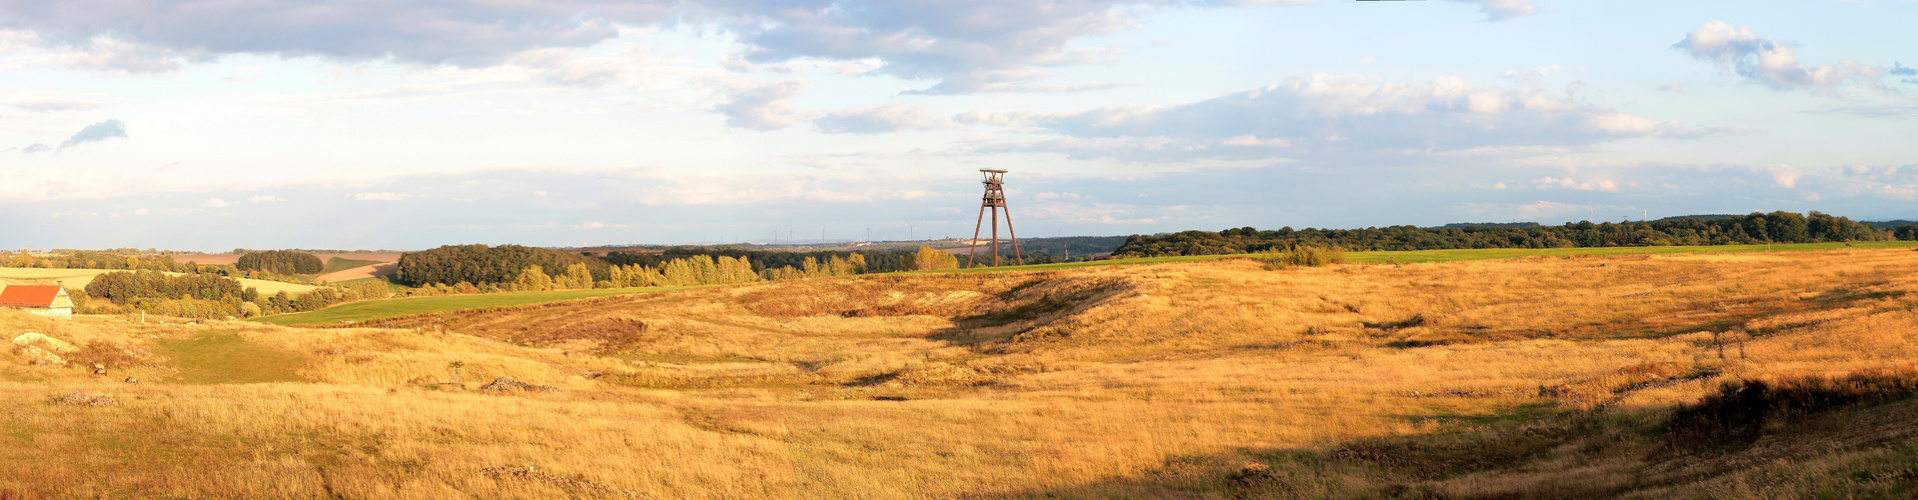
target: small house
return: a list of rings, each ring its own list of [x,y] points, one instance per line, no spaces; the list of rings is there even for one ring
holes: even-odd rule
[[[0,288],[0,307],[20,308],[32,313],[59,319],[71,319],[73,303],[62,285],[55,285],[10,285]]]

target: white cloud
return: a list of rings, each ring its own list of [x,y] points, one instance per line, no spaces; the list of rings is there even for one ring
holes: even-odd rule
[[[1771,180],[1778,186],[1784,188],[1795,188],[1799,178],[1803,176],[1802,172],[1794,168],[1787,165],[1779,165],[1771,169]]]
[[[1291,141],[1283,138],[1261,138],[1252,134],[1243,134],[1245,135],[1234,136],[1222,141],[1222,144],[1230,146],[1271,147],[1287,147],[1291,146]]]
[[[211,208],[222,208],[231,206],[234,203],[216,197],[214,198],[210,198],[203,203],[203,206]]]
[[[364,201],[395,201],[407,198],[412,195],[406,194],[386,192],[370,192],[368,193],[361,193],[349,195],[355,200]]]
[[[24,29],[0,29],[0,51],[23,55],[21,65],[26,67],[97,71],[122,74],[150,74],[171,73],[184,67],[179,59],[183,54],[167,48],[128,41],[111,33],[98,33],[78,42],[58,33],[49,38],[36,31]],[[0,12],[8,8],[0,5]]]
[[[116,138],[127,138],[128,136],[123,123],[115,118],[86,126],[58,146],[57,150],[64,150],[82,144],[103,141]]]
[[[118,175],[102,173],[92,169],[69,170],[65,169],[46,169],[35,171],[20,169],[0,169],[0,202],[9,202],[107,198],[132,190],[134,182]]]
[[[1839,168],[1839,175],[1834,178],[1813,177],[1805,180],[1819,183],[1834,190],[1847,194],[1872,196],[1885,199],[1906,200],[1918,199],[1918,164],[1879,166],[1856,164]]]
[[[1577,101],[1533,88],[1513,89],[1472,84],[1450,75],[1421,83],[1397,83],[1370,76],[1321,74],[1191,103],[1159,106],[1113,106],[1070,112],[967,112],[954,118],[961,124],[1025,128],[1053,132],[1063,137],[1030,142],[977,147],[976,152],[1059,151],[1077,158],[1107,157],[1130,161],[1188,161],[1195,158],[1272,158],[1277,153],[1293,159],[1349,158],[1355,156],[1452,154],[1467,151],[1500,154],[1534,154],[1634,137],[1693,138],[1729,129],[1691,129],[1671,121],[1659,121]],[[1250,145],[1284,146],[1263,151]]]
[[[807,82],[802,79],[795,79],[748,86],[732,91],[726,99],[714,107],[726,118],[726,124],[732,127],[764,131],[783,129],[801,121],[806,113],[785,101],[800,95]]]
[[[606,227],[606,224],[600,221],[590,221],[578,225],[572,226],[576,229],[600,229]]]
[[[6,103],[6,105],[25,111],[39,113],[66,111],[79,111],[95,109],[104,105],[100,102],[59,99],[36,99],[34,100],[18,100]]]
[[[60,66],[66,68],[134,74],[172,73],[184,67],[173,50],[104,36],[94,38],[83,48],[72,49],[52,58]]]
[[[897,105],[876,106],[844,109],[828,112],[813,121],[822,132],[833,133],[874,134],[943,128],[951,126],[950,120],[929,114],[920,108]]]
[[[256,195],[249,197],[249,201],[254,203],[277,202],[286,201],[286,200],[275,195]]]
[[[140,208],[133,211],[133,215],[146,215],[152,212],[147,208]]]
[[[1751,81],[1779,90],[1808,88],[1815,89],[1830,89],[1851,80],[1875,81],[1887,74],[1884,68],[1866,65],[1852,58],[1842,59],[1838,65],[1810,68],[1799,62],[1786,44],[1757,35],[1748,26],[1735,28],[1723,21],[1712,21],[1693,31],[1674,46],[1698,59],[1715,62],[1720,68],[1733,71]]]
[[[1109,84],[1052,85],[1041,83],[1051,75],[1032,69],[1037,66],[1091,63],[1110,60],[1119,54],[1118,46],[1074,47],[1072,43],[1085,37],[1107,34],[1137,26],[1135,14],[1145,7],[1183,5],[1168,1],[1120,2],[1105,0],[1066,0],[1036,4],[1020,0],[982,0],[967,2],[920,0],[885,2],[853,0],[824,8],[769,8],[762,11],[757,25],[740,27],[740,41],[750,47],[741,57],[755,65],[809,59],[848,61],[874,58],[886,63],[873,71],[911,80],[939,79],[939,83],[920,92],[938,94],[1002,91],[1050,91],[1085,90]]]
[[[721,65],[729,70],[741,72],[760,72],[782,74],[829,73],[845,76],[855,76],[868,74],[886,64],[883,60],[873,57],[849,60],[832,60],[809,58],[799,58],[773,63],[754,63],[743,58],[736,54],[731,54],[721,59]]]
[[[582,56],[575,51],[615,39],[625,30],[684,26],[717,27],[744,48],[729,57],[728,68],[780,72],[829,71],[845,74],[881,73],[909,80],[938,80],[926,93],[1063,91],[1101,88],[1112,83],[1046,84],[1050,76],[1033,68],[1110,61],[1122,55],[1123,45],[1084,46],[1076,42],[1139,26],[1139,15],[1163,9],[1303,2],[1242,0],[1195,4],[1176,0],[1062,0],[1036,4],[1020,0],[943,1],[939,0],[855,0],[827,3],[693,1],[644,3],[609,0],[558,0],[535,2],[369,2],[330,4],[324,9],[296,0],[262,0],[242,2],[122,2],[114,0],[71,0],[46,9],[26,3],[0,4],[0,15],[12,29],[5,42],[42,51],[47,65],[126,73],[175,72],[186,64],[241,54],[286,58],[317,56],[340,62],[390,61],[413,67],[452,66],[467,68],[515,65],[542,69],[541,78],[563,85],[596,86],[613,80],[630,63]],[[1491,18],[1505,18],[1525,10],[1523,0],[1478,0]]]
[[[1531,181],[1536,188],[1550,188],[1589,191],[1618,191],[1618,184],[1610,179],[1597,179],[1577,180],[1570,178],[1544,177]]]
[[[1499,22],[1513,19],[1533,14],[1538,8],[1528,0],[1451,0],[1451,1],[1475,4],[1479,6],[1481,12],[1485,14],[1487,22]]]
[[[55,147],[49,146],[43,143],[32,144],[18,149],[23,153],[27,154],[52,151],[56,153],[82,144],[105,141],[111,139],[128,137],[123,123],[116,119],[111,119],[86,126]]]
[[[615,59],[586,56],[576,49],[543,48],[522,52],[512,59],[512,64],[538,69],[545,80],[560,85],[586,87],[597,87],[613,82],[621,76],[624,66],[621,61]]]

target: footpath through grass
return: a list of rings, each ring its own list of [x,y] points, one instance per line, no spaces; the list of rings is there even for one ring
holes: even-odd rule
[[[567,290],[542,292],[525,292],[398,298],[352,302],[315,311],[267,316],[251,320],[282,325],[307,325],[332,324],[344,321],[359,321],[427,313],[501,306],[510,306],[617,295],[662,292],[699,288],[695,286],[657,287]]]
[[[1918,247],[1918,241],[1874,241],[1870,242],[1838,242],[1793,244],[1635,247],[1597,247],[1530,249],[1472,249],[1346,252],[1347,261],[1355,263],[1389,263],[1448,262],[1546,256],[1551,257],[1662,254],[1706,254],[1749,253],[1773,251],[1808,251],[1812,250],[1908,248]],[[1159,257],[1018,266],[986,267],[932,272],[953,273],[966,273],[1072,269],[1086,267],[1120,265],[1137,265],[1199,261],[1246,257],[1247,253],[1222,255]]]

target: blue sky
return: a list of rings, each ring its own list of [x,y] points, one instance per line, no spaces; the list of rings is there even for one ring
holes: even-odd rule
[[[459,243],[577,245],[818,239],[895,239],[966,235],[977,213],[977,168],[1008,168],[1008,197],[1022,236],[1107,235],[1234,227],[1342,227],[1522,220],[1552,223],[1762,210],[1821,211],[1863,219],[1918,218],[1918,90],[1918,3],[1910,0],[1685,2],[1575,2],[1551,0],[1108,2],[1103,1],[473,2],[46,2],[0,1],[0,248],[422,248]]]

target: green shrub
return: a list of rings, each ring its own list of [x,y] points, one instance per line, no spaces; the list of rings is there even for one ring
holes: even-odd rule
[[[1255,254],[1253,258],[1263,262],[1267,270],[1278,270],[1293,266],[1320,267],[1328,264],[1347,263],[1345,251],[1336,247],[1326,248],[1314,246],[1297,246],[1286,252],[1272,251]]]

